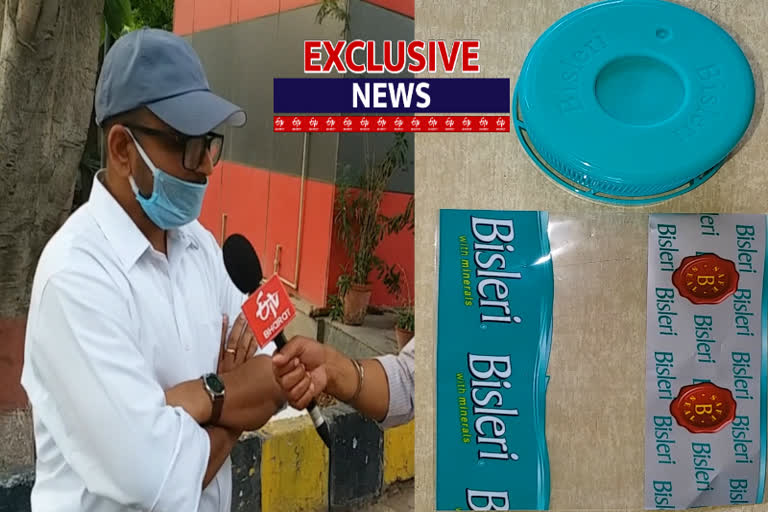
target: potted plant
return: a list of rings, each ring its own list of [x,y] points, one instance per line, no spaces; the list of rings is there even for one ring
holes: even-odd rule
[[[413,199],[410,200],[404,212],[393,216],[387,216],[380,213],[381,200],[394,172],[407,169],[408,139],[401,133],[395,136],[393,143],[381,161],[375,162],[366,158],[365,164],[366,170],[361,174],[357,188],[342,182],[337,195],[334,222],[339,239],[344,245],[346,254],[350,263],[344,270],[338,281],[340,304],[344,323],[351,325],[359,325],[363,323],[369,305],[371,293],[370,273],[377,271],[379,280],[393,268],[376,255],[376,250],[385,236],[399,232],[404,229],[413,227]]]
[[[397,321],[395,329],[395,332],[399,350],[402,349],[414,336],[414,309],[412,304],[408,306],[404,306],[397,309]]]
[[[410,340],[414,334],[414,306],[407,278],[403,266],[396,264],[389,268],[383,279],[389,293],[397,298],[398,306],[394,308],[394,313],[396,314],[395,335],[398,345],[398,349],[402,349]],[[405,286],[401,285],[405,280]]]

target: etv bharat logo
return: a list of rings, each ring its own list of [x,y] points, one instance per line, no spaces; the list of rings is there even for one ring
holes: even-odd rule
[[[504,128],[505,124],[505,120],[503,118],[499,118],[498,120],[497,118],[496,124],[498,128]]]
[[[279,117],[275,119],[275,126],[278,127],[282,127],[284,124],[283,118]]]
[[[488,123],[488,120],[484,117],[483,116],[479,122],[479,123],[481,127],[487,127]]]
[[[348,117],[346,117],[343,122],[343,125],[348,128],[351,127],[352,123],[351,119]]]
[[[313,128],[317,127],[318,123],[317,118],[316,120],[313,116],[309,122],[309,125]]]
[[[326,121],[326,125],[329,127],[334,127],[335,125],[335,121],[333,118],[329,117]]]
[[[299,118],[295,117],[294,116],[292,123],[293,126],[297,128],[301,126],[301,121]]]
[[[277,317],[277,310],[279,306],[279,297],[277,293],[271,292],[265,294],[264,291],[259,291],[256,301],[257,301],[257,315],[260,320],[266,321],[271,317]]]
[[[398,128],[402,127],[403,125],[403,120],[398,117],[397,117],[394,122],[394,125]]]
[[[386,126],[386,121],[383,117],[379,117],[377,121],[377,125],[382,128]]]
[[[281,283],[279,278],[276,274],[266,282],[252,295],[246,301],[242,306],[242,310],[260,346],[263,347],[272,340],[295,315],[295,308],[290,298]]]
[[[428,122],[428,125],[431,127],[435,127],[437,124],[437,120],[433,117],[432,116]]]

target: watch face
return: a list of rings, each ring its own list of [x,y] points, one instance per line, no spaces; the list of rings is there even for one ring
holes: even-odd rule
[[[207,385],[210,389],[210,390],[217,394],[224,392],[224,386],[220,379],[214,374],[208,374],[205,379]]]

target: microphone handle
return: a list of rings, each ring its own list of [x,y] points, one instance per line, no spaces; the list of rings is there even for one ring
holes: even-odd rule
[[[326,446],[330,448],[331,443],[329,427],[321,413],[314,399],[306,406],[318,434],[321,438]],[[287,341],[282,331],[274,339],[278,352],[286,345]]]

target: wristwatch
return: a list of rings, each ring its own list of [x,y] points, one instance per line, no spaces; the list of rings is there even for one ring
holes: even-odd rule
[[[208,423],[211,424],[216,424],[220,418],[224,400],[225,392],[225,386],[221,379],[214,373],[209,373],[202,376],[201,378],[203,382],[204,388],[210,397],[212,402],[212,413]]]

